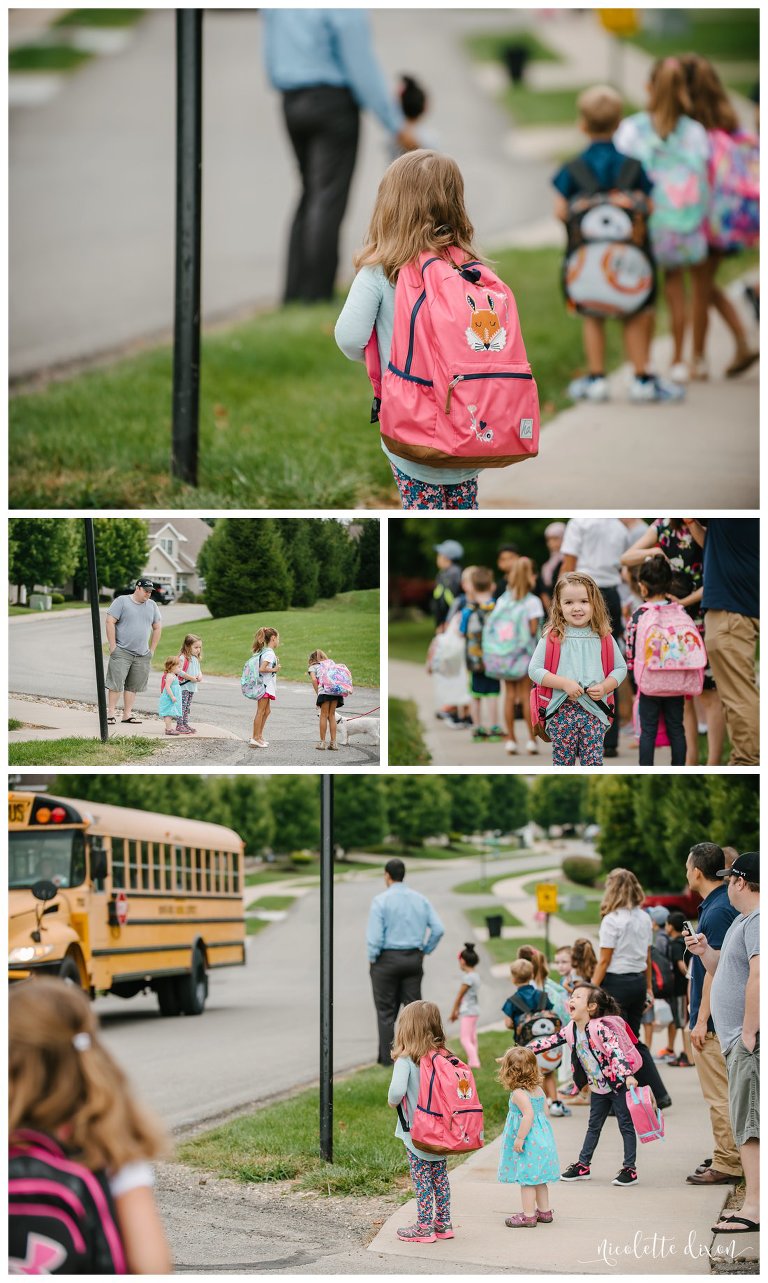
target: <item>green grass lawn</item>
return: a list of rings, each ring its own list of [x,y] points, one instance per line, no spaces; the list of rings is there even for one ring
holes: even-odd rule
[[[247,917],[245,921],[246,933],[248,936],[257,934],[272,923],[267,919],[251,917]]]
[[[661,33],[644,30],[631,38],[631,42],[655,57],[695,50],[698,54],[716,61],[757,61],[759,57],[759,8],[716,9],[698,8],[676,11],[686,15],[685,28],[679,32]]]
[[[12,717],[8,719],[8,731],[10,732],[22,728],[24,724],[21,720]]]
[[[432,620],[426,616],[419,619],[390,621],[388,627],[388,653],[390,658],[407,662],[416,663],[423,667],[426,661],[427,650],[435,634],[435,627]]]
[[[494,885],[503,879],[514,876],[514,877],[525,876],[530,870],[528,869],[499,871],[488,876],[465,881],[451,888],[454,893],[461,894],[481,895],[490,893]],[[522,851],[519,855],[526,855],[528,852]]]
[[[359,1071],[335,1083],[333,1129],[334,1162],[328,1165],[319,1157],[318,1126],[319,1101],[317,1088],[300,1092],[289,1100],[263,1108],[180,1145],[177,1151],[178,1160],[221,1177],[256,1183],[292,1180],[298,1188],[326,1195],[368,1195],[402,1191],[407,1198],[411,1194],[404,1145],[394,1137],[396,1115],[386,1101],[390,1070],[379,1067]],[[475,1071],[478,1093],[483,1104],[486,1140],[491,1140],[501,1132],[507,1114],[508,1094],[495,1080],[496,1060],[510,1045],[508,1033],[481,1033],[479,1047],[482,1069]],[[464,1158],[449,1158],[449,1167],[456,1167]]]
[[[10,490],[12,507],[207,508],[310,508],[397,505],[390,469],[380,449],[378,431],[368,423],[371,390],[362,367],[346,360],[334,346],[333,327],[342,299],[334,304],[284,308],[202,339],[199,489],[172,483],[169,475],[171,380],[171,350],[162,348],[13,397],[10,404]],[[528,354],[536,376],[545,417],[567,404],[564,388],[582,364],[580,326],[565,313],[559,282],[561,253],[555,248],[494,253],[494,267],[515,292]],[[618,327],[609,328],[609,365],[619,361]],[[337,461],[332,469],[315,467],[319,449]],[[289,437],[279,435],[281,424],[290,425]]]
[[[520,920],[503,906],[498,904],[490,904],[482,906],[476,906],[465,910],[465,915],[473,926],[486,927],[486,917],[491,916],[501,916],[503,920],[502,925],[506,927],[519,927],[523,925]]]
[[[603,893],[602,889],[586,887],[563,878],[555,877],[552,880],[557,882],[561,904],[567,895],[583,895],[587,900],[587,906],[582,909],[566,909],[560,907],[556,916],[570,925],[577,926],[598,926],[600,921],[599,907]],[[538,879],[525,884],[523,889],[526,893],[535,897],[537,882],[544,879]]]
[[[76,9],[68,11],[52,24],[57,27],[81,27],[85,26],[106,27],[125,27],[133,25],[139,21],[144,14],[144,9]]]
[[[25,616],[30,618],[43,617],[52,612],[61,611],[72,609],[90,609],[90,603],[81,601],[68,601],[66,602],[53,604],[50,612],[33,609],[27,606],[13,605],[9,606],[8,611],[9,616]]]
[[[252,902],[247,906],[249,911],[257,911],[261,910],[278,912],[287,910],[294,904],[295,897],[291,895],[270,895],[260,897]]]
[[[299,865],[277,865],[248,873],[245,880],[246,886],[257,886],[280,882],[294,878],[303,879],[318,877],[320,872],[320,866],[319,859],[312,859]],[[334,867],[336,877],[341,876],[346,872],[363,870],[375,872],[375,867],[365,862],[352,859],[336,860]]]
[[[576,129],[578,116],[576,105],[577,97],[587,85],[566,89],[534,89],[525,85],[517,86],[509,84],[504,93],[503,102],[517,124],[523,126],[550,125],[573,125]],[[624,99],[624,113],[628,114],[639,109],[639,105]]]
[[[312,650],[320,648],[350,667],[355,685],[372,686],[379,684],[379,589],[367,589],[338,594],[335,598],[319,600],[313,607],[197,621],[194,626],[203,643],[203,673],[240,677],[245,661],[249,658],[255,632],[261,625],[268,624],[279,630],[281,641],[277,652],[281,667],[278,678],[307,682],[307,699],[315,699],[307,673],[307,659]],[[154,658],[154,669],[162,669],[164,657],[178,652],[190,625],[182,624],[164,629],[161,644]]]
[[[417,707],[414,701],[390,697],[388,704],[389,725],[388,742],[389,765],[393,766],[426,765],[431,762],[431,755],[424,740],[422,727],[419,720]]]
[[[520,46],[526,49],[531,60],[538,61],[561,62],[559,55],[533,32],[512,28],[493,33],[489,32],[470,36],[464,41],[469,55],[480,61],[503,61],[505,48],[510,45]]]
[[[162,741],[148,737],[122,738],[113,740],[104,745],[100,739],[71,737],[62,739],[25,741],[10,744],[8,750],[10,766],[68,766],[85,765],[114,766],[135,763],[151,757],[157,750]]]
[[[66,72],[74,70],[92,57],[90,53],[65,45],[43,45],[31,44],[17,46],[9,51],[9,71],[29,73],[42,72]]]
[[[546,942],[544,936],[521,936],[512,939],[494,938],[483,942],[477,947],[481,950],[486,950],[493,964],[510,963],[516,959],[519,946],[528,945],[537,949],[541,952],[546,952]],[[550,956],[554,950],[550,946]]]

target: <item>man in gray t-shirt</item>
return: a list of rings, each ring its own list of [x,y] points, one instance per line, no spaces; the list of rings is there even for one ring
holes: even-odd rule
[[[119,695],[123,694],[123,723],[140,724],[141,720],[131,715],[136,694],[146,690],[149,678],[151,661],[159,641],[162,629],[161,616],[158,606],[152,601],[153,581],[145,577],[138,580],[133,594],[117,597],[108,609],[106,621],[106,633],[110,651],[106,680],[108,692],[108,722],[115,724]]]
[[[759,853],[748,852],[736,857],[730,869],[718,870],[717,877],[727,879],[728,899],[740,915],[729,927],[720,951],[711,948],[703,934],[685,936],[686,948],[699,958],[713,978],[710,993],[711,1014],[725,1058],[728,1078],[729,1109],[734,1140],[739,1147],[746,1184],[745,1198],[738,1214],[723,1212],[714,1233],[740,1233],[756,1231],[759,1227]]]

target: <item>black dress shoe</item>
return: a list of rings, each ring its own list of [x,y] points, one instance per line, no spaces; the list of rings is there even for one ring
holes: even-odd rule
[[[659,1109],[665,1109],[671,1107],[672,1103],[671,1099],[668,1094],[657,1101],[657,1105]]]

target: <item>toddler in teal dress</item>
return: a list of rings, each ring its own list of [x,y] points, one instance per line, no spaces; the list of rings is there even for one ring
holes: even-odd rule
[[[179,656],[171,656],[165,660],[163,674],[161,680],[161,691],[158,706],[158,713],[165,721],[166,735],[176,735],[182,733],[177,730],[177,721],[183,716],[182,695],[178,676],[181,661]]]
[[[541,1073],[535,1054],[525,1047],[514,1046],[500,1059],[497,1080],[510,1091],[508,1114],[503,1133],[498,1175],[499,1182],[520,1184],[522,1211],[506,1218],[505,1223],[509,1228],[535,1227],[540,1223],[552,1223],[553,1214],[550,1208],[548,1182],[560,1180],[560,1169],[553,1131],[545,1112],[546,1099],[541,1084]]]

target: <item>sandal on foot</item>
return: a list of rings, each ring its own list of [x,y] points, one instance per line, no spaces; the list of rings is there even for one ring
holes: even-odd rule
[[[760,1229],[760,1225],[752,1220],[736,1215],[728,1214],[724,1214],[721,1223],[711,1227],[711,1232],[715,1234],[725,1233],[734,1235],[753,1232],[757,1233]],[[744,1228],[733,1228],[734,1224]]]
[[[553,1222],[553,1213],[551,1210],[543,1211],[537,1208],[536,1213],[537,1222],[548,1224]]]
[[[107,719],[107,723],[110,725],[115,725],[117,720],[115,716],[108,716]]]
[[[726,378],[732,378],[746,371],[755,361],[759,360],[759,351],[745,350],[735,356],[731,364],[726,368],[725,372]]]
[[[525,1214],[521,1212],[505,1218],[505,1226],[512,1228],[524,1227],[529,1228],[535,1227],[538,1223],[538,1218],[536,1214],[530,1217],[525,1216]]]
[[[121,724],[142,724],[143,719],[138,718],[133,716],[129,716],[131,717],[121,719]]]

